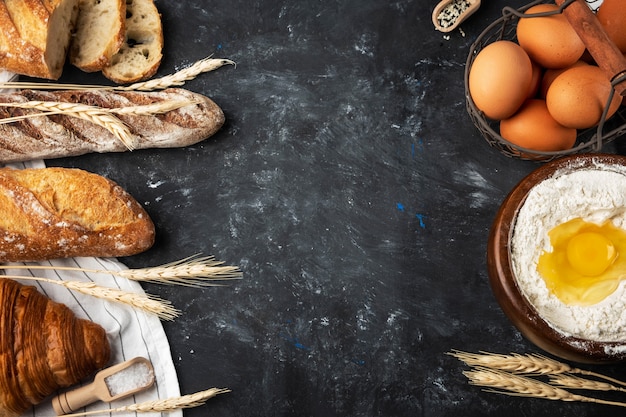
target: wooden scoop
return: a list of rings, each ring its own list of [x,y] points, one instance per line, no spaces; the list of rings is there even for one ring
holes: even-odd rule
[[[465,20],[479,8],[481,4],[481,0],[441,0],[435,7],[432,14],[432,21],[436,30],[446,33],[454,30]]]
[[[92,383],[61,394],[52,399],[52,404],[57,415],[69,414],[87,405],[99,400],[109,402],[130,396],[146,389],[153,385],[155,377],[153,368],[150,362],[142,357],[137,357],[128,361],[112,366],[97,373]]]
[[[604,71],[612,82],[618,78],[626,74],[626,59],[624,56],[607,34],[595,15],[591,10],[584,0],[576,0],[563,8],[563,14],[579,36],[599,67]],[[626,81],[621,81],[614,86],[616,92],[622,96],[626,96]],[[566,1],[564,0],[556,0],[556,5],[561,6]]]

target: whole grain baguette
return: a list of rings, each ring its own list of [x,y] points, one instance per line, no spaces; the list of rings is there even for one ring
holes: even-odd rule
[[[104,109],[131,109],[136,106],[180,101],[187,100],[195,103],[160,114],[115,114],[128,128],[133,138],[135,149],[185,147],[201,141],[209,137],[219,130],[225,121],[224,114],[217,104],[205,96],[180,88],[171,88],[159,91],[143,92],[138,91],[80,90],[45,91],[24,90],[0,95],[0,103],[29,103],[36,101],[86,104]],[[84,119],[68,115],[54,115],[31,117],[14,122],[0,124],[0,162],[4,163],[73,156],[90,153],[122,152],[128,150],[127,146],[108,129]],[[27,114],[38,115],[41,111],[2,106],[0,108],[0,119]]]
[[[139,203],[116,183],[104,177],[78,169],[64,168],[17,169],[0,168],[0,262],[21,261],[39,261],[48,259],[85,256],[108,257],[129,256],[146,250],[153,245],[155,236],[154,224],[147,213]]]
[[[71,34],[77,17],[78,7],[78,0],[2,0],[0,4],[0,68],[20,74],[36,77],[51,79],[57,79],[61,76],[64,64],[66,60]]]

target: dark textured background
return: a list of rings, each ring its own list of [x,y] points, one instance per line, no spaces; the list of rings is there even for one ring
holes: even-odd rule
[[[158,244],[146,253],[122,260],[131,267],[152,266],[201,252],[242,268],[245,277],[231,286],[201,290],[147,285],[147,290],[170,300],[185,313],[173,323],[164,323],[183,394],[218,386],[234,390],[202,407],[184,412],[186,416],[604,416],[621,411],[607,406],[512,398],[484,392],[468,384],[462,372],[466,367],[445,353],[451,350],[537,353],[503,315],[489,288],[485,262],[486,241],[492,219],[507,192],[538,164],[508,158],[487,145],[466,115],[462,75],[470,45],[487,24],[499,17],[504,2],[487,1],[467,23],[448,37],[434,30],[430,18],[435,1],[381,0],[287,1],[158,1],[165,30],[165,54],[159,75],[166,75],[209,55],[231,59],[238,63],[190,81],[185,87],[211,97],[223,108],[228,122],[216,136],[190,148],[88,156],[49,161],[49,165],[75,166],[98,172],[120,183],[144,205],[157,225]],[[98,75],[82,75],[68,68],[62,80],[98,82]],[[599,371],[625,378],[623,366],[598,367]]]

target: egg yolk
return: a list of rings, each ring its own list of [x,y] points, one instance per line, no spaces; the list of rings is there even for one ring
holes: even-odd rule
[[[615,226],[609,221],[601,225],[588,222],[580,218],[576,218],[559,225],[550,230],[548,234],[553,250],[550,252],[544,251],[539,259],[537,269],[545,281],[548,289],[565,304],[574,305],[591,305],[601,301],[617,289],[620,280],[626,278],[626,256],[619,256],[626,253],[626,231]]]

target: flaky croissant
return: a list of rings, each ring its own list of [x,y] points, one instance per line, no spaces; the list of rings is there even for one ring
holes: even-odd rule
[[[38,292],[34,286],[23,285],[9,278],[0,278],[0,301],[2,306],[0,310],[0,417],[16,417],[40,402],[60,388],[76,384],[107,364],[110,358],[110,346],[104,329],[96,323],[78,318],[66,305],[55,302]]]

